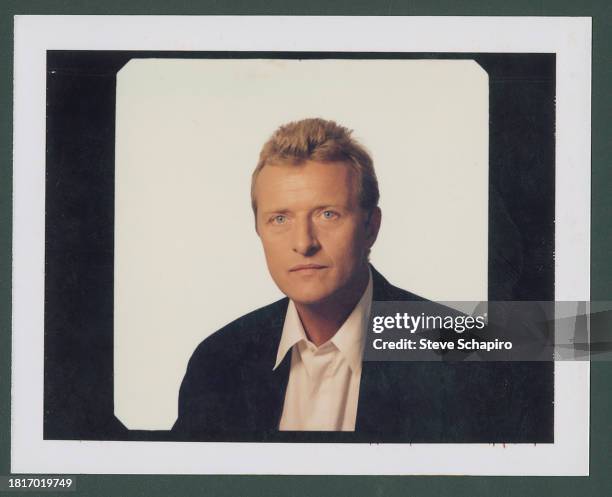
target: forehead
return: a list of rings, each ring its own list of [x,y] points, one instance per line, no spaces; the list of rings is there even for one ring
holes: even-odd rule
[[[331,163],[325,162],[308,161],[298,165],[287,163],[278,163],[264,166],[257,177],[254,191],[258,209],[278,209],[306,207],[325,205],[343,205],[348,207],[357,203],[356,175],[352,167],[346,163],[338,162]]]

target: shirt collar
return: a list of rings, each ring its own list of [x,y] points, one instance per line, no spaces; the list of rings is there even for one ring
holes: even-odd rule
[[[362,360],[367,322],[370,313],[373,293],[373,286],[371,270],[369,270],[369,279],[368,284],[361,298],[349,316],[336,333],[330,340],[346,359],[353,373],[361,371]],[[308,341],[294,302],[290,300],[287,310],[282,333],[277,352],[276,362],[273,369],[278,367],[290,349],[296,344],[303,340]]]

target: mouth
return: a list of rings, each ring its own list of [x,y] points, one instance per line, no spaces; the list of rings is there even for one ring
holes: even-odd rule
[[[305,264],[301,265],[297,265],[290,268],[289,272],[294,272],[309,271],[316,270],[325,269],[327,266],[316,264]]]

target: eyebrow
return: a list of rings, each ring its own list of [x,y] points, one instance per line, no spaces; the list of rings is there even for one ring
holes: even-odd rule
[[[290,209],[269,209],[271,210],[261,211],[263,215],[278,214],[286,214],[291,212]]]

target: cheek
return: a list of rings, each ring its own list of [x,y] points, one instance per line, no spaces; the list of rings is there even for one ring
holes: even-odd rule
[[[338,266],[351,267],[359,263],[365,255],[365,243],[363,237],[360,232],[354,229],[328,234],[322,245],[328,254]]]
[[[268,267],[272,271],[281,266],[286,252],[282,238],[274,237],[262,237],[261,240]]]

